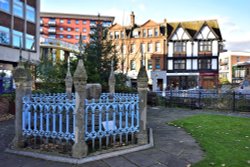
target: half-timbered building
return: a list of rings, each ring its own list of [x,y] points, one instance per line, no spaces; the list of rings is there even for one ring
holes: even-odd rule
[[[218,58],[220,50],[222,39],[218,24],[216,20],[206,20],[204,21],[195,21],[187,22],[169,23],[167,24],[169,32],[168,41],[168,53],[166,58],[167,60],[167,82],[168,86],[177,89],[188,89],[193,88],[198,86],[204,88],[209,89],[217,87],[218,81]]]

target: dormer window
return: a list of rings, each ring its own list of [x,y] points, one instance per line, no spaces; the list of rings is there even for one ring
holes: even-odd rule
[[[121,34],[121,38],[124,39],[125,35],[124,31],[122,31]]]
[[[115,39],[119,39],[119,32],[117,31],[115,31]]]
[[[154,32],[155,34],[154,35],[155,37],[159,36],[159,32],[157,28],[155,28]]]
[[[136,30],[133,30],[133,37],[135,38],[139,38],[140,36],[140,31],[138,29],[134,29]]]
[[[110,39],[113,39],[113,33],[111,31],[109,34]]]
[[[143,37],[146,37],[146,30],[143,30]]]
[[[148,37],[152,37],[153,35],[153,30],[152,29],[148,29]]]

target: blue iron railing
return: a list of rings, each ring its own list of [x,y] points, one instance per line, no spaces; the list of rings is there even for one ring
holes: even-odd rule
[[[121,143],[124,137],[127,143],[129,135],[133,138],[135,133],[139,131],[139,98],[137,94],[102,94],[100,98],[96,100],[85,100],[85,126],[85,141],[91,141],[93,150],[96,148],[95,141],[99,140],[99,148],[102,148],[103,143],[101,139],[106,138],[105,146],[109,146],[111,137],[114,144],[118,139]],[[22,127],[24,136],[28,137],[30,136],[44,138],[48,141],[50,139],[56,140],[54,139],[65,140],[66,142],[73,141],[74,143],[75,137],[74,133],[75,129],[75,95],[72,93],[72,100],[67,99],[67,95],[64,93],[60,94],[48,94],[44,95],[36,94],[30,96],[23,97],[23,114],[22,118],[23,123]]]

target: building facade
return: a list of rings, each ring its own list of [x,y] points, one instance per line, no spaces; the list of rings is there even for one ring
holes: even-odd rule
[[[240,67],[244,67],[245,63],[247,64],[250,60],[250,53],[248,52],[237,52],[227,51],[229,52],[224,52],[220,54],[219,59],[219,67],[220,79],[222,80],[226,80],[231,83],[238,83],[242,81],[245,77],[245,72],[247,72],[248,71],[243,68]],[[237,69],[237,70],[234,69],[238,68]]]
[[[83,42],[86,43],[90,40],[89,35],[90,34],[94,33],[94,31],[97,27],[97,23],[102,25],[104,27],[110,27],[113,23],[114,19],[115,18],[110,16],[90,15],[69,14],[63,13],[47,13],[41,12],[40,16],[41,18],[40,23],[41,27],[40,28],[40,32],[42,37],[45,38],[55,39],[67,42],[73,44],[75,44],[79,42],[80,33],[81,33],[83,38]]]
[[[160,80],[161,84],[158,87],[163,88],[163,80],[166,80],[165,61],[165,54],[167,53],[166,42],[166,32],[165,28],[166,20],[162,23],[156,23],[155,21],[151,20],[146,21],[143,25],[137,25],[135,22],[135,16],[133,11],[130,16],[130,25],[126,26],[122,26],[118,24],[111,26],[108,33],[108,38],[114,42],[119,58],[118,72],[126,74],[130,81],[128,85],[136,88],[136,83],[137,77],[141,62],[142,61],[145,66],[148,73],[149,79],[149,85],[151,85],[151,89],[158,89],[156,84],[153,84],[154,80],[151,76],[153,71],[158,71],[154,73],[154,74],[156,80]],[[157,74],[160,73],[161,75]]]
[[[153,91],[164,91],[171,88],[176,89],[187,89],[199,86],[205,88],[215,88],[218,84],[218,60],[219,54],[222,48],[222,38],[218,24],[216,20],[193,21],[187,22],[172,22],[168,23],[165,19],[161,24],[150,20],[141,25],[135,24],[135,16],[132,11],[130,18],[131,22],[129,26],[123,26],[116,24],[110,27],[108,38],[112,40],[116,46],[120,57],[119,69],[131,79],[136,81],[140,65],[140,61],[143,60],[145,66],[149,77],[149,85]]]
[[[40,0],[1,0],[0,3],[0,70],[10,73],[14,66],[16,66],[20,58],[20,50],[22,50],[22,55],[23,59],[29,60],[35,63],[39,61],[39,37],[40,31],[39,33],[40,7]]]
[[[206,20],[202,21],[178,22],[168,23],[168,53],[166,58],[167,60],[167,76],[168,80],[167,82],[168,86],[177,89],[188,89],[192,88],[199,87],[207,89],[217,88],[218,84],[218,60],[219,54],[222,48],[222,39],[220,31],[218,24],[216,20]]]

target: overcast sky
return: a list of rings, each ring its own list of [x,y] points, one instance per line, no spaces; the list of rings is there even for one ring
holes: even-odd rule
[[[250,52],[250,0],[41,0],[41,12],[56,12],[97,15],[99,13],[103,15],[115,16],[115,22],[124,25],[129,24],[129,14],[134,10],[136,23],[141,24],[151,19],[157,22],[163,22],[165,17],[169,21],[188,21],[208,19],[217,19],[220,27],[223,38],[226,40],[226,49],[233,51],[243,51]]]

